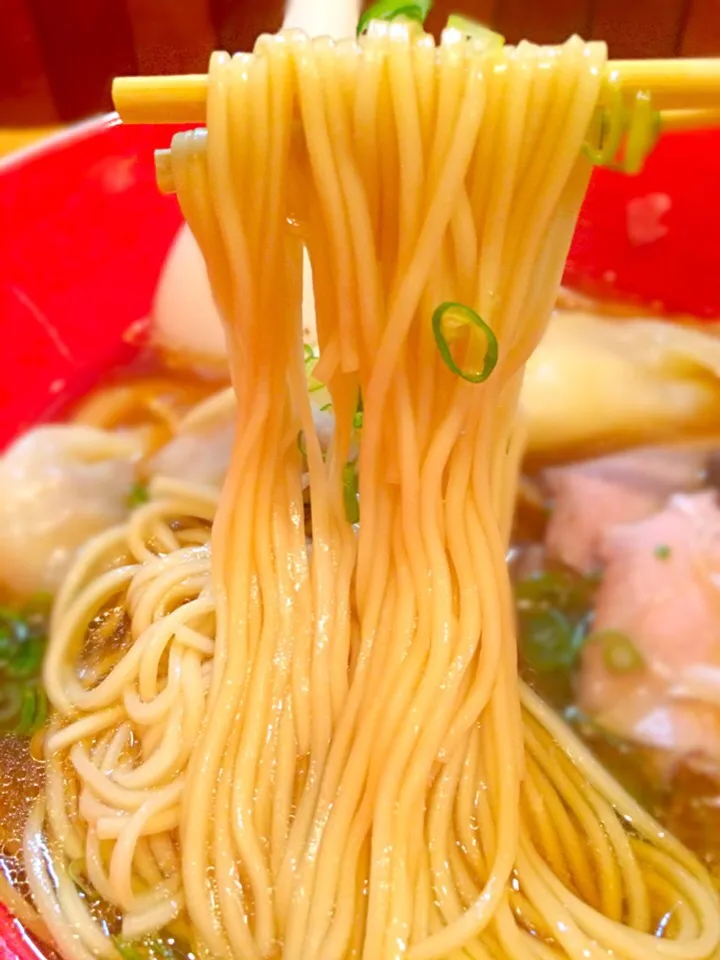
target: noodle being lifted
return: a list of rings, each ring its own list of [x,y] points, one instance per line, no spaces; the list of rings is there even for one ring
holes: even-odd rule
[[[68,957],[115,957],[148,933],[183,939],[200,956],[301,960],[475,958],[709,958],[720,944],[719,901],[702,866],[623,792],[566,728],[518,679],[513,606],[505,558],[524,438],[517,405],[525,362],[544,331],[591,166],[582,149],[599,97],[605,47],[572,39],[560,47],[487,48],[451,29],[438,47],[412,24],[374,24],[358,42],[311,41],[295,31],[259,38],[253,55],[213,55],[209,77],[208,130],[175,135],[169,171],[184,214],[201,247],[226,326],[237,407],[235,448],[208,545],[215,504],[208,492],[177,483],[156,483],[150,503],[85,549],[57,598],[44,677],[55,713],[46,742],[49,779],[26,830],[25,854],[34,901],[61,951]],[[321,359],[313,374],[329,389],[335,416],[334,440],[325,455],[315,430],[306,382],[300,311],[303,244],[312,262]],[[95,663],[91,638],[104,627],[117,638],[110,655]],[[78,861],[103,903],[87,901],[71,880]],[[309,476],[312,541],[306,539],[303,494],[304,465]]]

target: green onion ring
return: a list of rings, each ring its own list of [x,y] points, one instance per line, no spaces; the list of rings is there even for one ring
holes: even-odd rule
[[[432,0],[388,0],[378,0],[373,4],[360,16],[357,27],[357,34],[361,35],[372,20],[382,20],[391,21],[400,17],[416,21],[423,24],[432,6]]]
[[[476,312],[466,305],[457,302],[445,301],[436,308],[432,316],[432,329],[441,357],[451,371],[465,380],[472,383],[483,383],[493,371],[498,361],[498,354],[499,350],[497,338],[492,330]],[[465,371],[457,365],[451,353],[449,345],[442,328],[444,315],[451,310],[460,313],[468,324],[477,327],[486,336],[487,346],[483,368],[479,373],[472,373]]]

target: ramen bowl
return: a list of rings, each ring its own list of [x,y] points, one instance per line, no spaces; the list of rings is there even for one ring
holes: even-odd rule
[[[105,378],[114,367],[130,362],[147,341],[154,292],[169,248],[182,222],[175,198],[161,196],[156,189],[153,150],[168,145],[173,127],[124,127],[113,115],[86,122],[0,163],[0,329],[4,375],[0,381],[0,448],[35,423],[58,418],[66,406]],[[720,233],[716,227],[720,218],[720,131],[669,135],[661,140],[642,173],[631,178],[608,170],[596,170],[579,220],[565,271],[565,285],[585,295],[629,303],[633,308],[709,321],[720,316]],[[0,905],[0,958],[37,956],[37,952]]]

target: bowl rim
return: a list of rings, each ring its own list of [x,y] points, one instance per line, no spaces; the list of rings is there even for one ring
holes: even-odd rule
[[[121,123],[119,115],[115,112],[103,113],[64,126],[28,145],[11,152],[0,159],[0,177],[12,172],[28,163],[65,148],[80,140],[97,135],[108,129]]]

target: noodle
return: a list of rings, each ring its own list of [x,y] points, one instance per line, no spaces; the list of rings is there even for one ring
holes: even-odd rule
[[[102,386],[88,396],[74,409],[71,420],[76,423],[104,429],[115,429],[122,427],[139,430],[144,438],[144,456],[148,456],[157,450],[185,428],[186,415],[191,418],[196,408],[204,408],[206,399],[212,400],[218,384],[180,378],[147,376],[134,378],[120,385]]]
[[[105,940],[71,880],[65,879],[55,891],[50,878],[67,875],[67,864],[83,857],[91,885],[110,904],[123,911],[122,930],[134,935],[168,925],[183,907],[172,834],[177,828],[184,767],[204,716],[209,675],[205,666],[212,658],[215,614],[210,594],[209,523],[216,505],[209,492],[160,481],[152,487],[156,499],[137,511],[126,526],[96,538],[81,553],[55,602],[51,627],[52,641],[45,664],[45,683],[57,713],[45,739],[45,752],[50,757],[45,798],[39,800],[26,828],[24,851],[33,898],[61,950],[73,956],[116,956],[111,943]],[[86,625],[110,602],[125,607],[131,619],[132,646],[99,676],[79,667]],[[178,517],[204,523],[205,545],[182,546],[184,530],[171,530]],[[152,872],[142,879],[155,887],[145,895],[134,893],[143,855]],[[171,544],[172,555],[159,554],[157,544]],[[112,856],[106,861],[106,841],[113,840]],[[62,917],[74,933],[60,930]],[[38,828],[47,806],[45,830]],[[42,864],[52,857],[52,874]],[[156,842],[144,849],[143,837]]]
[[[440,46],[406,24],[375,25],[357,42],[311,41],[296,31],[259,39],[253,55],[214,54],[210,65],[207,130],[175,135],[171,170],[182,210],[202,249],[228,334],[237,439],[219,506],[206,490],[159,481],[128,523],[89,543],[57,598],[44,679],[56,713],[46,739],[49,779],[26,828],[25,853],[36,907],[66,957],[115,956],[115,949],[68,877],[68,864],[81,855],[95,891],[114,909],[115,927],[126,940],[188,922],[198,956],[302,960],[476,958],[602,958],[703,960],[720,945],[719,902],[702,867],[621,789],[565,727],[518,679],[513,608],[505,557],[525,433],[517,408],[523,369],[547,322],[591,166],[580,151],[599,95],[605,47],[572,39],[559,48],[520,45],[490,52],[448,30]],[[311,256],[321,358],[315,372],[332,396],[336,434],[325,458],[315,431],[305,375],[300,308],[302,244]],[[109,605],[127,611],[129,635],[93,669],[84,665],[86,628]],[[450,310],[444,348],[461,376],[447,369],[431,317],[443,301],[482,319],[463,326]],[[346,515],[348,469],[358,471],[361,523],[356,529]],[[310,480],[312,543],[305,538],[300,434]],[[493,335],[499,346],[497,365],[485,383],[466,383],[488,363]],[[364,428],[356,467],[352,423],[361,395]]]

